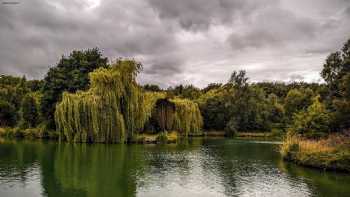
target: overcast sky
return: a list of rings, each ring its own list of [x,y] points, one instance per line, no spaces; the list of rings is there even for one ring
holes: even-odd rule
[[[201,87],[213,82],[226,82],[233,70],[245,69],[251,81],[300,80],[315,82],[320,80],[319,74],[324,60],[330,52],[340,49],[343,43],[350,38],[350,0],[181,0],[19,0],[0,0],[0,74],[25,75],[29,78],[43,78],[48,69],[56,64],[61,55],[66,54],[75,49],[100,48],[109,59],[120,57],[131,57],[143,63],[144,69],[138,80],[142,83],[155,83],[163,87],[172,86],[182,83],[195,85]]]

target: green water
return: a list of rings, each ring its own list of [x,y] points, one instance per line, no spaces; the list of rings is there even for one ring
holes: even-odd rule
[[[338,173],[333,173],[310,169],[283,162],[277,151],[277,143],[222,139],[201,140],[197,139],[186,144],[176,145],[107,145],[99,144],[95,145],[58,143],[52,142],[5,141],[0,144],[0,197],[37,197],[44,196],[55,197],[86,196],[90,197],[119,196],[179,197],[196,196],[204,197],[215,196],[274,196],[278,197],[285,196],[333,196],[350,196],[350,175]]]

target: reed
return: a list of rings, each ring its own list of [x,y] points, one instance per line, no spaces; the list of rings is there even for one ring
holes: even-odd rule
[[[300,137],[288,135],[281,146],[280,151],[283,158],[303,165],[326,169],[337,170],[350,171],[350,137],[344,135],[338,134],[334,134],[323,139],[313,140],[309,139],[305,139]]]

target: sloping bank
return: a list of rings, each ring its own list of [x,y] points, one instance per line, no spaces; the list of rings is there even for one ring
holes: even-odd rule
[[[121,143],[139,140],[142,134],[149,133],[156,134],[160,140],[166,141],[168,131],[176,132],[177,135],[186,137],[201,132],[203,121],[197,104],[187,99],[171,98],[167,97],[165,93],[160,92],[148,93],[144,93],[137,83],[135,79],[142,66],[133,60],[118,60],[115,64],[108,68],[100,68],[89,74],[91,86],[89,90],[85,91],[81,91],[74,94],[68,93],[64,93],[61,102],[56,105],[55,120],[57,129],[60,133],[60,139],[64,141],[75,142],[106,143]]]
[[[350,137],[346,135],[339,135],[330,135],[327,139],[314,140],[304,139],[299,137],[293,136],[289,136],[286,138],[281,146],[280,152],[285,160],[292,161],[298,164],[306,166],[320,168],[326,170],[330,170],[343,171],[350,172]]]

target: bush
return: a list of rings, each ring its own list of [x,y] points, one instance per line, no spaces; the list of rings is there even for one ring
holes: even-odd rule
[[[21,103],[20,115],[21,115],[20,127],[23,128],[31,128],[36,126],[38,122],[38,118],[39,116],[37,102],[33,96],[28,94],[23,98],[23,99]]]
[[[0,126],[3,127],[10,126],[14,126],[16,123],[16,110],[14,106],[8,102],[1,100],[0,101]]]
[[[237,121],[233,118],[226,124],[225,131],[225,135],[229,137],[231,137],[235,136],[235,135],[237,132]]]
[[[331,118],[330,114],[326,109],[324,104],[319,101],[319,96],[316,96],[313,100],[313,104],[309,106],[306,111],[301,111],[295,114],[293,118],[293,122],[289,130],[291,130],[288,132],[295,134],[301,134],[302,136],[312,138],[325,136],[329,131],[330,120]]]
[[[167,132],[161,132],[157,137],[156,139],[157,143],[164,144],[166,144],[168,141]]]

